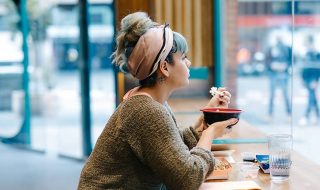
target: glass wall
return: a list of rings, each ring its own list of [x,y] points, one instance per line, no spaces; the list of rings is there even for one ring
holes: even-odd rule
[[[31,0],[26,2],[29,20],[29,31],[27,39],[27,46],[29,51],[28,58],[29,64],[28,68],[30,104],[31,110],[31,120],[30,131],[32,148],[44,150],[49,154],[78,158],[83,158],[82,148],[83,144],[82,134],[81,103],[80,57],[79,31],[79,5],[77,0],[53,0],[49,1]],[[22,127],[25,118],[24,109],[23,68],[23,57],[21,23],[21,16],[16,5],[10,0],[2,0],[0,4],[0,37],[1,41],[0,48],[0,138],[9,138],[16,135]],[[110,58],[114,34],[114,17],[112,1],[90,0],[88,6],[90,24],[88,28],[90,43],[88,44],[91,73],[90,77],[91,113],[92,143],[93,145],[115,107],[114,78]]]
[[[46,55],[45,52],[34,54],[41,57],[37,59],[42,61],[42,67],[36,67],[41,70],[42,76],[42,83],[41,89],[45,95],[45,101],[49,111],[48,115],[43,115],[40,119],[45,125],[48,132],[47,139],[49,147],[55,148],[55,152],[61,155],[81,158],[83,141],[81,127],[81,86],[79,68],[80,64],[79,23],[79,5],[77,1],[56,0],[51,2],[52,4],[42,11],[45,13],[39,23],[39,27],[43,29],[44,35],[42,45],[38,50],[46,50]],[[89,51],[91,74],[90,84],[92,129],[93,144],[103,128],[107,120],[114,108],[114,101],[113,74],[110,60],[109,58],[112,52],[113,32],[114,28],[113,21],[113,12],[112,1],[89,1],[88,12],[89,10],[89,25],[88,29],[90,42],[89,47]]]
[[[89,24],[90,33],[89,37],[90,37],[91,65],[91,88],[90,92],[91,98],[92,127],[91,129],[92,137],[92,144],[94,145],[98,137],[101,133],[107,121],[113,112],[115,108],[114,77],[114,73],[112,68],[110,56],[112,53],[112,45],[114,38],[114,17],[113,12],[112,1],[104,1],[104,3],[95,3],[92,0],[89,7],[90,15],[90,26]]]
[[[320,156],[316,150],[318,141],[316,135],[320,126],[319,107],[319,100],[320,50],[316,45],[320,42],[319,33],[319,26],[320,2],[312,0],[277,0],[273,1],[261,0],[240,0],[236,1],[228,0],[222,1],[223,13],[221,29],[225,31],[222,44],[223,49],[224,81],[237,81],[237,106],[244,111],[242,117],[249,124],[258,128],[267,134],[284,133],[293,134],[294,140],[294,149],[305,156],[316,162],[315,158]],[[225,82],[227,87],[231,83]]]
[[[45,147],[48,154],[60,154],[75,157],[81,157],[81,127],[80,82],[80,74],[78,68],[79,56],[79,42],[78,7],[75,2],[58,0],[47,2],[35,0],[28,2],[28,11],[30,19],[30,41],[29,45],[30,53],[30,66],[35,71],[30,74],[30,91],[33,110],[32,117],[32,128],[41,128],[45,130]],[[73,143],[78,143],[75,147]]]
[[[18,13],[18,9],[12,1],[8,0],[4,1],[0,1],[0,70],[0,136],[4,138],[9,138],[14,136],[19,131],[23,121],[23,115],[21,112],[19,100],[23,88],[22,84],[23,70],[23,66],[22,35],[19,29],[18,22],[19,24],[20,17]]]
[[[320,161],[317,159],[320,155],[317,150],[319,142],[318,134],[320,126],[320,121],[319,102],[320,98],[319,94],[320,86],[319,88],[320,66],[320,47],[316,44],[320,44],[320,1],[306,0],[295,0],[294,22],[295,22],[293,46],[294,48],[294,64],[293,81],[294,85],[293,96],[293,126],[295,142],[294,148],[318,164],[320,164]]]
[[[239,0],[237,11],[237,33],[238,45],[236,55],[237,68],[238,98],[238,106],[245,110],[243,115],[246,120],[268,133],[291,133],[292,111],[292,100],[291,96],[292,88],[293,65],[291,53],[293,48],[292,41],[293,30],[292,7],[291,1],[253,1]]]

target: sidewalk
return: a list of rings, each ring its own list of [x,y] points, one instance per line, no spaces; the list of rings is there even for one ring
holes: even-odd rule
[[[84,163],[66,159],[63,159],[56,157],[21,149],[15,148],[0,143],[0,150],[1,154],[0,159],[0,189],[3,190],[69,190],[75,190],[77,187],[80,173]]]

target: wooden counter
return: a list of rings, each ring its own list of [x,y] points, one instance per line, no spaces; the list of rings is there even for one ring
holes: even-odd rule
[[[298,153],[293,151],[292,156],[292,161],[293,163],[290,172],[290,177],[288,181],[281,184],[272,183],[269,174],[264,174],[260,169],[258,176],[254,181],[263,189],[278,190],[313,190],[320,189],[320,166],[309,160],[304,157]],[[229,149],[234,149],[235,151],[232,156],[237,163],[242,161],[240,153],[243,152],[252,152],[260,154],[263,154],[268,152],[267,144],[236,144],[232,145],[227,145]],[[231,137],[246,138],[264,138],[267,136],[261,132],[257,129],[242,121],[238,125],[234,127]],[[239,174],[239,168],[236,163],[235,165],[234,163],[232,172],[230,175],[228,180],[214,180],[206,181],[206,190],[207,190],[210,185],[211,184],[218,181],[237,181],[241,180],[241,176]]]

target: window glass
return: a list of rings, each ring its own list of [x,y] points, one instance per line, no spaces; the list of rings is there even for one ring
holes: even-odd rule
[[[23,71],[23,66],[22,35],[18,24],[20,17],[18,13],[17,8],[14,3],[9,0],[0,1],[0,73],[0,136],[4,138],[10,138],[16,135],[20,131],[23,121],[24,96],[23,91],[22,81]]]
[[[94,3],[94,1],[89,4],[90,26],[89,24],[90,34],[90,46],[91,68],[91,88],[90,93],[91,97],[92,135],[92,143],[94,144],[108,121],[115,108],[115,88],[114,73],[112,68],[111,61],[110,57],[112,53],[112,45],[114,37],[114,20],[112,6],[112,2],[104,3]]]
[[[301,0],[289,1],[278,0],[274,1],[266,1],[238,0],[237,3],[228,0],[223,2],[224,11],[222,21],[222,30],[235,32],[225,32],[223,40],[223,63],[226,69],[224,71],[225,81],[237,81],[237,107],[243,110],[242,118],[251,125],[258,128],[267,134],[285,133],[294,135],[294,149],[319,164],[314,158],[318,156],[316,149],[318,141],[315,134],[320,125],[319,102],[319,95],[320,59],[320,50],[317,45],[320,41],[318,34],[320,32],[319,11],[320,1],[305,1]],[[230,82],[226,82],[226,87],[231,84]],[[232,57],[236,57],[235,62]]]

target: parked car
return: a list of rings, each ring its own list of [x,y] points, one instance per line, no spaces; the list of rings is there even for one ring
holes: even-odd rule
[[[248,54],[248,57],[244,59],[238,59],[238,75],[243,76],[259,76],[265,74],[266,70],[265,61],[265,57],[264,53],[257,51],[259,52],[254,52],[252,56],[250,55],[252,54]]]

